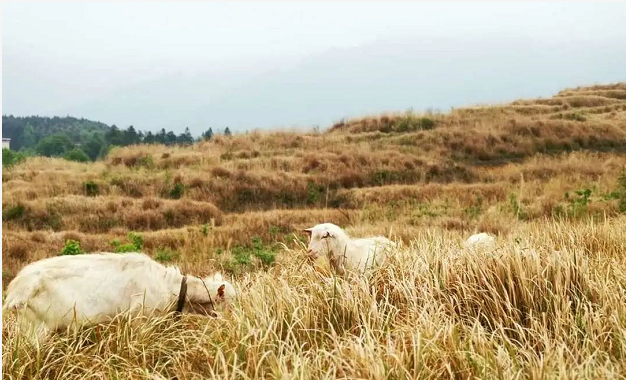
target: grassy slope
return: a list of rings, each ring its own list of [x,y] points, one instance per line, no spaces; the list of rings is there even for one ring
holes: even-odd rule
[[[16,378],[29,373],[50,377],[96,373],[142,378],[141,368],[167,375],[186,373],[191,378],[210,373],[231,377],[280,376],[312,378],[328,377],[510,377],[521,376],[609,377],[625,372],[626,322],[626,261],[620,201],[626,206],[626,185],[617,180],[626,166],[626,84],[564,90],[551,99],[521,100],[508,105],[462,108],[447,114],[410,114],[384,115],[340,122],[324,134],[256,133],[218,139],[190,147],[140,146],[113,150],[105,162],[82,164],[53,159],[31,159],[3,174],[3,287],[26,262],[57,254],[67,239],[78,240],[85,251],[112,250],[111,241],[137,230],[144,236],[144,251],[199,274],[221,269],[231,273],[244,291],[243,301],[224,319],[205,321],[189,318],[178,324],[171,322],[131,330],[112,325],[95,342],[90,329],[80,337],[59,336],[39,353],[48,359],[37,359],[34,350],[13,337],[11,322],[3,327],[3,369]],[[322,221],[336,222],[355,235],[393,234],[408,246],[397,254],[403,258],[361,284],[338,281],[337,290],[323,268],[320,273],[301,263],[297,230]],[[501,235],[502,251],[480,258],[459,251],[458,241],[478,229]],[[97,185],[99,196],[89,197],[84,186],[88,181]],[[539,255],[519,254],[520,247],[534,247]],[[276,254],[277,265],[267,267],[267,258]],[[277,248],[279,242],[287,243],[288,249]]]

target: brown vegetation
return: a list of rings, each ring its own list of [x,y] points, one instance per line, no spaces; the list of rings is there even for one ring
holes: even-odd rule
[[[217,138],[187,147],[139,146],[113,149],[104,161],[84,164],[57,159],[31,158],[3,173],[3,288],[26,263],[58,254],[68,240],[77,241],[84,252],[109,251],[129,242],[130,231],[143,237],[142,252],[200,275],[220,269],[235,277],[245,295],[230,315],[208,321],[185,317],[180,323],[165,319],[140,327],[112,324],[95,338],[90,328],[75,336],[61,335],[38,350],[15,338],[12,321],[3,326],[3,371],[11,378],[65,378],[80,377],[147,378],[156,372],[168,378],[234,377],[455,378],[617,377],[626,370],[626,302],[625,219],[626,206],[626,83],[564,90],[550,99],[519,100],[511,104],[457,109],[449,113],[393,114],[342,121],[325,133],[259,132]],[[336,222],[353,235],[386,234],[406,243],[393,263],[361,283],[330,279],[302,262],[302,228],[321,222]],[[494,254],[471,255],[460,251],[459,240],[479,230],[496,234],[504,246]]]

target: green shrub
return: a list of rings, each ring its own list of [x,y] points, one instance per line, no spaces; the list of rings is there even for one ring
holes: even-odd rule
[[[179,182],[175,184],[174,185],[172,189],[171,189],[169,194],[170,198],[175,199],[179,199],[183,196],[185,188],[183,184]]]
[[[201,231],[204,236],[207,236],[208,234],[209,228],[208,224],[203,224],[201,228]]]
[[[154,161],[152,156],[150,155],[145,155],[147,156],[142,156],[137,158],[136,165],[139,166],[147,168],[153,168],[154,166]]]
[[[99,185],[93,181],[89,181],[84,183],[84,187],[86,195],[89,196],[96,196],[100,194],[99,187]]]
[[[320,201],[324,189],[322,186],[318,186],[312,182],[309,182],[308,184],[307,199],[307,203],[311,204],[315,204]]]
[[[274,247],[264,245],[260,237],[252,237],[253,249],[253,255],[259,259],[265,265],[272,265],[275,261],[276,255],[276,251]]]
[[[398,173],[383,169],[375,172],[372,175],[372,180],[376,186],[381,186],[395,182],[399,180],[399,176]]]
[[[568,120],[579,121],[583,122],[587,120],[587,119],[581,112],[577,111],[570,113],[564,115],[564,118]]]
[[[110,242],[114,249],[114,252],[118,253],[139,252],[143,249],[143,237],[140,235],[133,232],[129,232],[127,237],[130,243],[121,244],[119,239],[115,239]]]
[[[114,252],[119,253],[137,252],[137,250],[134,244],[130,243],[125,243],[127,244],[120,244],[116,246]]]
[[[583,189],[581,190],[577,190],[574,192],[576,196],[571,196],[568,191],[565,194],[565,199],[569,202],[568,215],[577,219],[587,213],[588,207],[591,202],[590,197],[592,193],[592,189]]]
[[[137,250],[141,250],[143,247],[144,241],[142,236],[133,232],[129,232],[127,236],[131,243],[135,246]]]
[[[65,241],[65,246],[61,249],[60,254],[61,255],[78,255],[83,253],[80,247],[80,246],[79,242],[74,240],[69,239]]]
[[[19,204],[18,205],[8,208],[3,212],[3,219],[4,221],[8,221],[12,220],[19,219],[23,216],[25,212],[25,208],[23,205]]]
[[[420,120],[420,129],[426,130],[430,130],[434,128],[436,124],[436,123],[434,120],[427,117],[422,117]]]
[[[275,241],[281,229],[277,226],[270,226],[268,231],[271,238],[271,239]]]
[[[168,248],[160,248],[162,249],[158,249],[155,258],[156,261],[163,262],[169,262],[177,259],[180,257],[180,253],[176,251],[172,250]]]
[[[471,205],[467,207],[464,209],[464,213],[471,219],[475,219],[476,218],[481,214],[482,210],[483,201],[482,197],[478,196],[477,195],[475,202]]]
[[[82,150],[78,148],[74,148],[74,149],[67,151],[63,156],[63,158],[70,161],[81,162],[89,162],[90,160],[89,156]]]
[[[523,220],[527,220],[528,218],[528,214],[519,200],[516,194],[512,193],[509,197],[509,201],[511,209],[513,213],[518,219]]]
[[[3,147],[2,152],[2,166],[5,168],[9,168],[25,160],[26,156],[24,154],[17,152],[11,150]]]
[[[276,259],[277,247],[265,245],[260,237],[252,237],[252,247],[248,247],[240,245],[234,246],[231,251],[234,259],[231,262],[227,263],[227,267],[231,270],[237,272],[243,269],[250,269],[253,263],[253,258],[256,258],[264,266],[272,265]]]
[[[409,132],[421,130],[429,130],[435,128],[435,122],[433,119],[426,117],[422,117],[418,118],[413,115],[412,111],[407,111],[404,117],[397,121],[394,126],[394,130],[398,132]]]

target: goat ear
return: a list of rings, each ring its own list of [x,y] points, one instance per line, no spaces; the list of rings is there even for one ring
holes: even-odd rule
[[[225,288],[225,284],[223,284],[217,289],[218,298],[224,298]]]
[[[301,231],[310,236],[312,235],[312,232],[313,228],[306,228],[308,229],[304,229]]]

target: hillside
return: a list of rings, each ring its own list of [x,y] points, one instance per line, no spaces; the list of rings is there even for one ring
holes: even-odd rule
[[[376,224],[379,233],[391,229],[407,240],[426,225],[470,231],[475,228],[504,233],[510,224],[500,222],[502,218],[527,220],[578,213],[578,202],[586,202],[584,209],[594,215],[612,216],[619,214],[619,176],[626,162],[626,83],[564,90],[550,99],[520,100],[508,105],[484,106],[453,110],[448,114],[412,114],[383,115],[339,122],[326,133],[286,133],[258,132],[217,138],[188,146],[140,145],[113,149],[102,163],[76,164],[61,160],[34,158],[3,174],[3,224],[8,245],[32,231],[57,231],[47,244],[27,245],[28,257],[9,257],[4,266],[14,272],[24,261],[55,253],[66,235],[89,242],[90,249],[108,249],[110,239],[123,237],[127,231],[145,231],[149,248],[160,246],[150,240],[168,236],[185,235],[207,223],[215,226],[202,250],[207,254],[235,243],[248,245],[254,235],[267,242],[281,240],[306,224],[328,219],[344,225]],[[171,242],[170,248],[184,250],[185,244]],[[574,194],[585,189],[592,191],[588,197]]]
[[[82,378],[86,377],[143,378],[150,376],[201,378],[419,378],[619,378],[626,370],[626,310],[623,285],[626,280],[626,245],[623,235],[626,224],[626,83],[563,90],[550,99],[528,99],[500,105],[467,107],[446,113],[397,113],[340,121],[326,131],[306,133],[258,132],[221,136],[187,146],[158,144],[115,147],[101,160],[82,164],[58,158],[30,157],[3,172],[3,288],[29,262],[66,252],[143,251],[160,262],[178,265],[184,273],[206,274],[221,270],[239,288],[241,300],[218,318],[206,320],[186,315],[179,321],[164,318],[142,325],[118,324],[83,330],[76,335],[60,333],[40,348],[30,347],[16,336],[16,323],[7,317],[3,324],[3,369],[11,378]],[[352,236],[386,235],[404,244],[385,267],[358,282],[332,276],[323,257],[314,266],[306,262],[304,228],[323,222],[337,223]],[[492,252],[465,251],[460,244],[469,234],[482,231],[497,235],[498,248]]]

